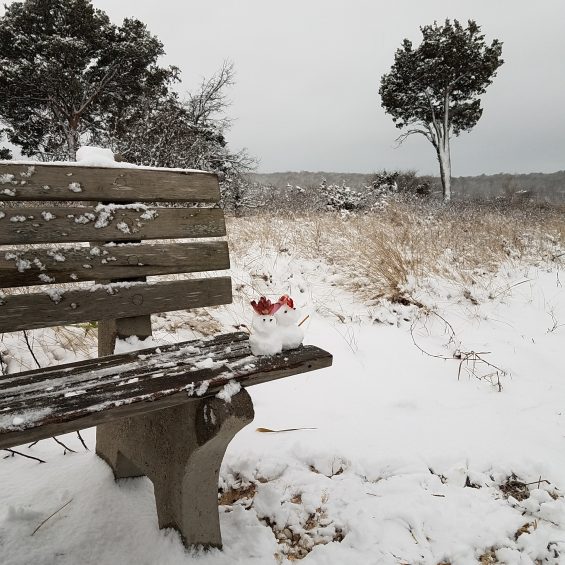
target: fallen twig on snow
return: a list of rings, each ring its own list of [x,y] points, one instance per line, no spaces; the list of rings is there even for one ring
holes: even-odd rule
[[[415,322],[411,325],[410,332],[413,343],[421,352],[430,357],[446,360],[455,360],[459,362],[457,378],[460,379],[462,369],[465,367],[468,373],[479,380],[485,380],[498,389],[498,393],[502,391],[502,384],[500,380],[500,375],[506,375],[508,372],[483,358],[483,356],[491,353],[487,352],[464,351],[457,349],[451,357],[444,355],[431,353],[422,348],[417,342],[414,333]],[[426,313],[434,315],[444,322],[449,330],[450,335],[449,339],[449,343],[457,343],[455,331],[452,325],[443,317],[432,310],[426,308]],[[494,372],[483,375],[479,375],[476,370],[476,363],[482,363],[488,367],[494,369]]]
[[[500,290],[494,294],[492,293],[489,294],[489,299],[493,300],[501,294],[502,294],[510,290],[515,287],[528,282],[532,281],[532,279],[527,279],[522,281],[521,281],[514,283],[515,284],[505,286],[502,290]]]
[[[46,463],[46,461],[41,459],[37,457],[31,456],[21,452],[12,449],[6,448],[4,448],[3,451],[7,451],[7,452],[11,453],[11,455],[6,457],[14,456],[15,455],[19,455],[23,457],[37,461],[40,463]]]
[[[76,431],[77,435],[82,444],[85,449],[85,450],[89,450],[89,449],[84,440],[79,430]]]
[[[72,499],[71,499],[67,502],[61,507],[49,516],[38,525],[32,533],[31,536],[32,536],[50,519],[62,510],[67,506],[74,500]]]
[[[66,451],[73,452],[71,453],[76,453],[76,451],[72,449],[67,446],[61,441],[56,437],[54,436],[51,438],[57,443],[63,447],[65,449],[64,454],[65,455],[66,455]]]
[[[30,353],[38,368],[41,368],[41,366],[35,355],[32,347],[29,341],[28,335],[26,330],[22,330],[27,347]]]

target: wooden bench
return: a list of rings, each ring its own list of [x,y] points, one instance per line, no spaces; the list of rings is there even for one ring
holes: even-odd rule
[[[0,163],[0,193],[4,201],[15,202],[0,209],[0,289],[10,289],[0,294],[0,333],[98,320],[99,358],[0,376],[0,449],[10,447],[97,425],[96,453],[110,465],[116,478],[148,475],[154,486],[159,526],[177,528],[185,544],[221,547],[218,507],[218,482],[220,465],[228,444],[237,432],[253,420],[253,405],[244,387],[332,365],[332,355],[311,345],[271,357],[252,357],[245,333],[233,333],[113,356],[115,339],[137,335],[141,340],[152,334],[150,314],[231,303],[231,278],[189,275],[171,280],[145,280],[151,276],[214,271],[230,268],[227,242],[220,240],[193,241],[197,238],[220,238],[226,234],[223,210],[204,206],[219,201],[217,176],[208,173],[153,169],[22,164]],[[186,240],[154,243],[144,240]]]

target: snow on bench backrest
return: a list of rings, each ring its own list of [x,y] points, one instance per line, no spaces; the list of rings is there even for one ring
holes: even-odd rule
[[[103,162],[103,166],[86,166],[82,163],[30,163],[9,161],[0,163],[0,193],[6,205],[0,207],[0,289],[9,289],[0,292],[0,333],[12,331],[81,322],[147,315],[152,313],[231,303],[231,280],[227,277],[221,277],[140,283],[140,277],[229,269],[227,242],[220,240],[201,242],[193,239],[225,237],[225,223],[222,209],[202,207],[202,203],[219,202],[218,176],[207,172],[137,167],[122,163]],[[169,243],[139,243],[145,240],[161,240],[182,239],[189,241]],[[18,287],[46,285],[30,294]],[[86,281],[117,281],[121,282],[85,285]],[[178,207],[155,205],[150,203],[170,203]],[[187,207],[189,202],[200,203],[199,207]],[[49,244],[42,247],[29,244]]]

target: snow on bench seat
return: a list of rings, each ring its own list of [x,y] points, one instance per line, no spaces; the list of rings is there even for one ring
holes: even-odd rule
[[[271,357],[255,357],[251,355],[247,334],[240,332],[220,335],[210,339],[197,340],[149,349],[9,375],[0,379],[0,449],[88,427],[120,418],[148,412],[184,403],[191,398],[217,395],[229,402],[229,396],[241,386],[249,386],[292,375],[330,366],[333,360],[330,354],[314,346],[306,346]]]

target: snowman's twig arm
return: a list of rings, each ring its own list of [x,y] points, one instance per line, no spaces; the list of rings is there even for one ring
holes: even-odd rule
[[[299,327],[305,322],[309,319],[310,316],[308,315],[298,324],[298,328]]]

